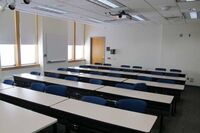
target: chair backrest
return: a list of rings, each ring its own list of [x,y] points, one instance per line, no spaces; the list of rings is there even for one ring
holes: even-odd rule
[[[66,80],[77,81],[79,80],[79,78],[74,76],[66,76],[65,78]]]
[[[97,65],[102,65],[104,64],[100,63],[99,64],[98,62],[93,64]]]
[[[166,83],[173,84],[177,83],[173,80],[167,79],[161,79],[157,80],[157,82]]]
[[[81,72],[77,69],[75,69],[67,68],[67,71],[74,72],[80,73],[78,72]]]
[[[116,103],[116,104],[118,108],[126,110],[138,112],[143,113],[145,112],[147,105],[147,103],[146,102],[142,100],[132,99],[122,99],[120,100]]]
[[[152,77],[140,76],[138,76],[137,79],[142,80],[148,81],[152,81]]]
[[[128,68],[130,68],[130,65],[121,65],[121,67]]]
[[[155,70],[162,71],[166,71],[166,68],[155,68]]]
[[[37,91],[44,92],[45,90],[46,85],[43,83],[32,83],[31,85],[31,89]]]
[[[144,91],[148,91],[148,88],[145,83],[138,83],[134,85],[134,90]]]
[[[59,74],[53,73],[46,73],[45,76],[55,78],[59,78]]]
[[[86,65],[81,65],[78,67],[85,68],[90,68]]]
[[[114,86],[117,87],[122,88],[129,89],[133,90],[134,89],[134,85],[129,84],[125,83],[118,83]]]
[[[40,75],[41,73],[36,71],[31,71],[30,74],[35,75],[41,76]]]
[[[107,101],[103,98],[95,96],[84,96],[80,99],[83,101],[92,103],[102,105],[106,105],[106,103]]]
[[[105,63],[102,65],[107,66],[113,66],[111,64]]]
[[[116,77],[122,77],[122,75],[120,74],[114,73],[111,73],[107,74],[107,76]]]
[[[142,69],[142,66],[133,66],[132,68],[138,69]]]
[[[103,75],[103,73],[102,72],[92,71],[91,70],[90,74],[99,75]]]
[[[177,72],[181,73],[183,71],[179,69],[170,69],[171,72]]]
[[[88,81],[92,84],[96,84],[101,85],[103,84],[103,81],[99,79],[91,79]]]
[[[66,86],[56,85],[48,85],[50,86],[46,86],[45,91],[45,92],[56,95],[63,96],[67,96],[68,95],[67,88]]]
[[[67,71],[67,68],[57,68],[57,70],[62,71]]]
[[[4,84],[13,85],[15,84],[13,80],[9,79],[5,79],[3,82]]]

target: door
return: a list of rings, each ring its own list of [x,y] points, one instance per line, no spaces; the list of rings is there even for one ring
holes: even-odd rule
[[[97,63],[104,63],[105,47],[105,37],[92,37],[91,40],[91,62],[92,64]]]

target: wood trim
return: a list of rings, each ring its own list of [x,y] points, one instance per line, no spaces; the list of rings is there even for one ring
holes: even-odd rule
[[[76,58],[76,42],[77,44],[76,39],[76,31],[77,25],[76,27],[76,22],[74,22],[74,38],[73,51],[73,60],[77,59]]]
[[[40,64],[31,64],[29,65],[17,66],[13,66],[9,67],[1,68],[2,71],[12,70],[25,68],[38,67],[40,67]]]
[[[34,16],[36,17],[36,44],[37,42],[36,47],[35,57],[36,61],[35,59],[37,65],[38,63],[39,65],[39,19],[38,15]]]
[[[14,15],[15,13],[15,31],[16,35],[15,33],[16,43],[15,56],[16,62],[16,66],[20,66],[21,64],[21,56],[20,52],[21,54],[20,47],[20,15],[19,11],[15,11]]]

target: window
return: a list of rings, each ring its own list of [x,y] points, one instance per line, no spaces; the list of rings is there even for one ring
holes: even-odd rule
[[[69,22],[68,37],[68,60],[71,61],[76,60],[80,60],[84,59],[84,24],[77,23],[73,22]]]
[[[4,67],[14,66],[16,65],[15,56],[15,30],[14,15],[13,11],[7,10],[3,11],[5,12],[1,12],[0,17],[0,50],[1,62],[1,66]]]
[[[0,55],[1,67],[5,68],[12,67],[19,67],[23,65],[37,64],[37,16],[31,14],[15,11],[6,10],[0,14]]]
[[[20,54],[21,60],[21,64],[24,65],[32,64],[36,64],[36,60],[37,40],[37,29],[36,16],[31,14],[21,12],[20,15],[20,50],[21,56]]]

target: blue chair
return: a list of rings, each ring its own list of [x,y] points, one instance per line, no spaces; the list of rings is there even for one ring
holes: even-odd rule
[[[130,67],[129,65],[121,65],[121,67],[127,68],[131,68]]]
[[[143,91],[148,91],[148,88],[145,83],[138,83],[134,85],[134,90]]]
[[[138,69],[142,69],[142,67],[140,66],[133,66],[133,68]]]
[[[110,73],[108,74],[107,75],[107,76],[116,77],[122,77],[121,74],[114,73]]]
[[[96,65],[104,65],[101,63],[93,63]]]
[[[105,63],[102,65],[107,66],[113,66],[111,64]]]
[[[114,86],[117,87],[122,88],[129,89],[133,90],[134,89],[134,85],[123,83],[118,83]]]
[[[68,76],[64,78],[67,80],[76,81],[80,80],[78,79],[80,78],[73,76]]]
[[[170,69],[170,72],[177,72],[181,73],[183,71],[179,69]]]
[[[103,84],[103,81],[99,79],[91,79],[88,81],[92,84],[96,84],[101,85]]]
[[[146,102],[142,100],[132,99],[122,99],[120,100],[116,103],[116,106],[121,109],[132,111],[143,113],[145,113],[147,107],[147,103]]]
[[[36,71],[31,71],[30,74],[40,76],[41,73]]]
[[[90,73],[90,74],[99,75],[103,75],[103,73],[101,72],[93,71],[91,72]]]
[[[103,98],[95,96],[84,96],[80,99],[83,101],[92,103],[102,105],[106,105],[107,101]]]
[[[155,70],[162,71],[166,71],[166,68],[155,68]]]
[[[80,71],[78,69],[68,68],[67,67],[67,71],[79,73]]]
[[[37,91],[44,92],[45,90],[46,85],[43,83],[32,83],[31,85],[31,89]]]
[[[66,98],[67,94],[68,96],[67,87],[59,85],[50,85],[45,88],[45,92],[48,93],[60,96],[65,96]]]
[[[137,79],[142,80],[148,81],[152,81],[152,77],[140,76],[138,76]]]
[[[85,68],[89,68],[89,67],[85,65],[81,65],[78,67]]]
[[[53,73],[46,73],[45,76],[55,78],[59,78],[59,74]]]
[[[57,70],[62,71],[67,71],[67,68],[57,68]]]
[[[3,82],[4,84],[13,85],[15,84],[13,80],[9,79],[5,79]]]
[[[164,83],[174,84],[177,83],[173,80],[167,79],[161,79],[157,80],[157,82]]]

